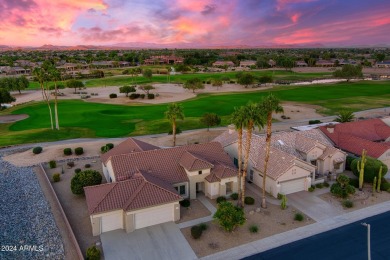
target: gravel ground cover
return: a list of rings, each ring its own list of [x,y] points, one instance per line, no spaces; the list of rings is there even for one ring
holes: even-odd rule
[[[60,234],[56,224],[49,205],[41,189],[32,167],[17,167],[3,160],[2,157],[15,152],[22,152],[18,148],[16,149],[8,149],[0,151],[0,188],[1,192],[0,201],[0,259],[64,259],[64,249]]]

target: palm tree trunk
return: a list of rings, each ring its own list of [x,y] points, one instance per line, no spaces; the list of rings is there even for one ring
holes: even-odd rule
[[[262,195],[262,200],[261,207],[263,208],[267,208],[266,201],[265,193],[266,189],[266,184],[267,170],[269,158],[270,150],[271,138],[272,116],[272,112],[267,114],[267,125],[266,144],[266,150],[263,175]]]
[[[58,131],[59,129],[59,124],[58,115],[57,100],[57,94],[58,96],[57,88],[57,84],[55,80],[55,102],[54,111],[55,109],[54,115],[55,113],[54,117],[55,115],[55,126]]]
[[[175,147],[176,143],[176,122],[174,119],[172,123],[172,127],[173,143],[173,147]]]
[[[245,198],[245,194],[246,188],[245,190],[247,172],[248,164],[250,149],[252,133],[253,126],[253,122],[251,120],[248,124],[247,129],[246,143],[245,152],[244,162],[243,173],[242,193],[242,205],[244,208],[245,202],[244,204]]]
[[[50,119],[51,127],[52,131],[54,129],[53,125],[53,121],[52,110],[50,104],[50,99],[44,86],[42,84],[41,88],[42,92],[42,95],[48,106]]]
[[[242,207],[242,183],[241,185],[242,179],[242,172],[241,168],[242,154],[242,136],[243,134],[242,127],[241,127],[237,129],[238,135],[238,193],[238,198],[237,205],[238,207]]]

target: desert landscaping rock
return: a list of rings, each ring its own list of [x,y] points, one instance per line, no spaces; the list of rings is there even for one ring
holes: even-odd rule
[[[38,181],[33,171],[32,167],[17,167],[3,160],[2,156],[15,152],[20,152],[21,149],[8,149],[0,151],[0,189],[2,192],[0,199],[0,239],[2,250],[0,254],[0,259],[64,259],[64,249],[63,244],[49,205],[45,198]]]

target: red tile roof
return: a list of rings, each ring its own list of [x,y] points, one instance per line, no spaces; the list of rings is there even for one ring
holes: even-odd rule
[[[209,163],[207,160],[203,159],[200,155],[196,155],[193,153],[186,151],[181,157],[179,161],[179,164],[187,170],[190,171],[194,171],[198,170],[209,169],[213,167],[213,164]]]
[[[132,179],[120,182],[110,183],[94,186],[84,187],[88,210],[90,215],[116,210],[120,210],[129,211],[180,201],[182,198],[172,186],[162,180],[158,179],[143,172],[138,172]]]
[[[369,120],[360,121],[338,124],[333,126],[333,133],[328,131],[328,126],[323,126],[319,129],[336,144],[335,145],[341,149],[360,156],[363,149],[367,150],[367,155],[376,158],[380,157],[383,154],[390,149],[390,142],[376,142],[385,140],[390,137],[390,127],[385,124],[381,119],[371,119]]]
[[[205,178],[209,183],[217,182],[221,181],[221,179],[233,177],[237,176],[238,172],[236,168],[225,165],[221,163],[217,162],[214,167],[213,169],[212,167],[210,174]]]
[[[136,152],[146,151],[150,150],[161,149],[158,147],[139,140],[133,138],[129,138],[119,144],[112,149],[105,153],[101,155],[101,162],[106,163],[109,158],[114,155],[126,154]]]

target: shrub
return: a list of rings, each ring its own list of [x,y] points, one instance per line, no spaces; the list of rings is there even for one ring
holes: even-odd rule
[[[114,148],[114,144],[112,143],[107,143],[106,145],[109,149],[113,149]]]
[[[222,196],[219,196],[216,200],[217,203],[219,204],[226,201],[226,197]]]
[[[43,148],[38,146],[39,147],[34,147],[32,151],[34,154],[40,154],[42,152]]]
[[[332,185],[330,189],[331,193],[338,197],[345,198],[348,196],[347,191],[346,193],[345,189],[341,188],[340,184],[339,183],[336,183],[332,184]]]
[[[188,208],[190,205],[190,200],[186,199],[183,200],[178,203],[183,207]]]
[[[109,97],[110,99],[117,98],[117,94],[113,93],[112,93],[108,95],[110,96]]]
[[[344,200],[342,203],[343,206],[347,208],[352,208],[353,206],[353,202],[349,200]]]
[[[53,182],[59,182],[60,180],[60,174],[58,173],[54,173],[52,177],[53,178]]]
[[[347,185],[345,188],[345,190],[347,193],[348,194],[354,194],[356,190],[354,189],[356,188],[351,185]]]
[[[198,225],[200,226],[198,227],[200,227],[202,231],[206,231],[208,229],[208,225],[206,223],[202,223]]]
[[[316,124],[318,124],[323,123],[319,120],[309,120],[309,125]]]
[[[77,168],[73,171],[76,173],[82,172],[81,171],[81,169],[79,168]]]
[[[84,187],[89,186],[101,184],[102,180],[102,176],[98,171],[90,170],[86,170],[75,174],[71,181],[71,189],[72,193],[79,195],[80,194],[84,194]]]
[[[250,233],[257,233],[258,231],[258,226],[256,225],[251,225],[249,228]]]
[[[75,154],[78,155],[82,155],[84,152],[82,147],[78,147],[76,148],[75,149]]]
[[[101,253],[99,249],[95,246],[91,246],[93,247],[89,247],[86,252],[86,260],[100,260],[101,258]]]
[[[351,156],[347,156],[346,159],[346,170],[351,170],[351,165],[352,161],[356,159],[356,157]]]
[[[74,167],[75,163],[72,161],[68,162],[67,161],[67,165],[70,167]]]
[[[249,196],[247,196],[246,198],[245,196],[244,203],[247,205],[253,205],[255,202],[254,198],[253,198]]]
[[[200,238],[202,234],[202,230],[200,226],[196,225],[194,226],[192,226],[191,229],[191,235],[194,239],[198,239]]]
[[[299,221],[303,221],[304,219],[304,218],[303,214],[299,213],[296,213],[294,217],[294,220]]]
[[[85,167],[86,168],[90,168],[92,166],[89,164],[85,164],[84,168]]]
[[[315,190],[316,187],[313,185],[311,185],[311,189],[312,188]]]
[[[145,94],[140,94],[140,98],[143,99],[145,98]]]
[[[234,200],[238,200],[238,194],[236,193],[232,193],[230,196],[231,199]]]
[[[224,229],[229,232],[233,231],[236,227],[245,224],[246,219],[245,218],[245,214],[242,208],[236,207],[231,203],[226,201],[220,203],[216,212],[213,217],[218,223]]]
[[[277,199],[280,200],[283,198],[283,194],[279,193],[277,195]]]
[[[323,183],[319,183],[315,185],[317,189],[318,187],[319,189],[323,188]]]
[[[52,169],[57,167],[56,162],[55,160],[51,160],[50,162],[49,160],[49,167]]]
[[[327,182],[324,182],[323,185],[323,186],[327,188],[331,185]]]
[[[390,188],[390,183],[388,182],[383,182],[383,179],[380,187],[380,189],[383,191],[388,191]]]
[[[147,95],[147,98],[150,99],[154,99],[155,97],[156,96],[152,93],[151,93]]]
[[[359,188],[359,180],[355,178],[350,178],[349,183],[351,185],[356,188]]]
[[[364,182],[367,182],[372,183],[375,176],[376,177],[378,178],[379,169],[381,165],[382,167],[382,177],[384,177],[388,171],[388,167],[382,162],[381,161],[371,157],[367,156],[365,165],[364,170]],[[360,159],[361,158],[356,158],[358,159],[353,160],[351,164],[351,169],[355,176],[359,178],[359,172],[357,169],[357,164]]]
[[[70,148],[65,148],[63,151],[64,155],[68,155],[66,156],[72,155],[72,149]]]
[[[140,97],[140,94],[136,93],[131,93],[133,94],[130,94],[129,98],[132,99],[136,99]]]
[[[311,187],[309,187],[308,190],[310,192],[314,192],[315,188]]]

